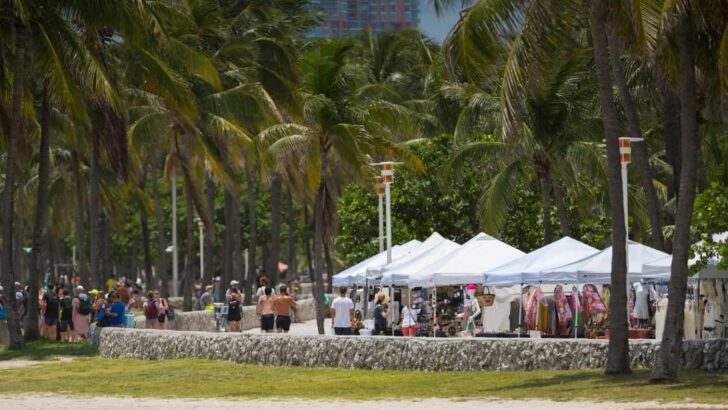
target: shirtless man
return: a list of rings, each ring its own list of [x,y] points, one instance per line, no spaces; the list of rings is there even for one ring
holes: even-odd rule
[[[275,299],[272,295],[272,289],[269,287],[264,287],[264,294],[258,298],[258,302],[256,308],[256,314],[260,317],[261,325],[261,331],[264,333],[273,333],[275,320],[275,312],[276,312],[274,304]]]
[[[273,302],[276,314],[276,323],[277,333],[288,333],[291,324],[290,313],[290,308],[296,309],[296,305],[292,297],[288,293],[288,288],[283,284],[280,288],[279,295],[275,298]]]

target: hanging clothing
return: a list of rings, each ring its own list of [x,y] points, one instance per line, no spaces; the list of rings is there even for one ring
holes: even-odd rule
[[[662,340],[662,336],[664,331],[667,308],[668,302],[666,298],[658,300],[655,316],[655,340]]]
[[[554,299],[555,301],[559,324],[564,325],[572,319],[572,314],[569,308],[568,302],[562,286],[558,284],[554,289]]]
[[[698,338],[698,329],[696,321],[696,311],[697,307],[694,301],[686,301],[684,311],[684,340],[694,340]]]
[[[583,289],[584,293],[585,306],[585,310],[592,314],[607,313],[607,309],[604,304],[595,286],[593,285],[584,285]]]
[[[640,320],[646,320],[650,318],[648,298],[648,291],[640,282],[636,282],[633,286],[635,294],[635,300],[633,314],[634,318]]]
[[[539,303],[544,295],[543,291],[539,287],[530,293],[526,306],[526,316],[525,320],[529,330],[535,330],[537,324]]]
[[[716,320],[719,319],[715,304],[709,300],[707,300],[704,308],[703,327],[702,325],[704,331],[712,334],[716,327]]]
[[[609,286],[607,285],[603,285],[602,288],[602,294],[601,292],[602,299],[604,304],[607,309],[609,308],[609,303],[611,296],[611,290]]]

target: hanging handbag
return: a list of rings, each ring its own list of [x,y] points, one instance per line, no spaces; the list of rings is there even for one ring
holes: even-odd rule
[[[495,294],[491,292],[490,287],[485,285],[484,290],[484,294],[477,297],[480,306],[483,307],[489,307],[493,305],[495,300]]]

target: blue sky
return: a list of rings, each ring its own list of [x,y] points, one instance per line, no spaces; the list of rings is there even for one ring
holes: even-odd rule
[[[433,8],[428,4],[427,0],[420,0],[420,30],[428,36],[440,42],[442,42],[458,18],[458,12],[453,10],[449,11],[444,15],[438,18],[435,14]]]

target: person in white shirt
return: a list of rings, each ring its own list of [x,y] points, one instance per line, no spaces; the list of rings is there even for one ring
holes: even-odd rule
[[[403,336],[416,336],[417,315],[418,316],[420,311],[415,304],[411,307],[405,305],[402,309],[401,313],[402,321],[401,325],[402,329]]]
[[[339,288],[340,296],[335,299],[331,305],[332,326],[336,335],[342,335],[347,336],[352,334],[352,320],[354,317],[354,305],[351,299],[346,296],[348,289],[345,285]]]

